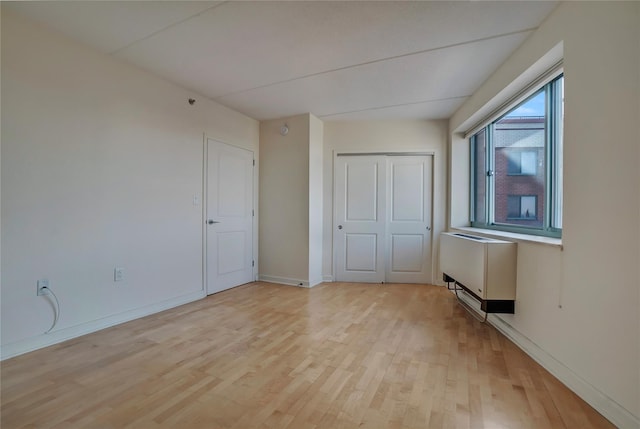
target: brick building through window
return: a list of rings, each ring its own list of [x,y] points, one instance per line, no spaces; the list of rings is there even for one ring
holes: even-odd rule
[[[544,195],[545,120],[544,116],[517,117],[507,116],[495,123],[493,138],[495,145],[495,222],[531,226],[542,226],[545,200]]]

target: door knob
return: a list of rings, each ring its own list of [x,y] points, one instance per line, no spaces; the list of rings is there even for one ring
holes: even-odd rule
[[[220,223],[220,222],[209,219],[208,222],[208,224],[211,224],[209,225],[213,224]]]
[[[338,229],[340,230],[344,228],[343,227],[342,225],[338,225]]]

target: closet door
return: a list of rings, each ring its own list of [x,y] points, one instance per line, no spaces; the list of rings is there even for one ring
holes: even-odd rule
[[[385,278],[386,182],[386,157],[372,155],[368,156],[336,156],[334,182],[335,185],[334,248],[337,281],[381,283]]]
[[[386,190],[387,194],[386,253],[386,272],[385,281],[396,283],[431,283],[431,222],[432,156],[388,156],[387,161],[387,175]]]
[[[335,281],[379,283],[385,282],[402,283],[432,283],[431,224],[432,202],[432,180],[433,156],[429,155],[338,155],[335,160],[334,171],[334,245]]]

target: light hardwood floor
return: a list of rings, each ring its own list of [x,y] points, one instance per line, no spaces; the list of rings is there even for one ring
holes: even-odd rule
[[[255,282],[180,307],[5,361],[1,365],[1,428],[89,428],[333,428],[608,428],[613,426],[493,328],[479,323],[466,313],[445,288],[421,285],[372,285],[332,283],[306,289]]]

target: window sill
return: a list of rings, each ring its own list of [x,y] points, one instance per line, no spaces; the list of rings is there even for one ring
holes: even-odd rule
[[[452,230],[465,232],[497,239],[505,239],[517,242],[532,243],[546,245],[563,249],[562,239],[549,237],[529,235],[527,234],[515,233],[490,229],[486,229],[471,227],[451,227]]]

